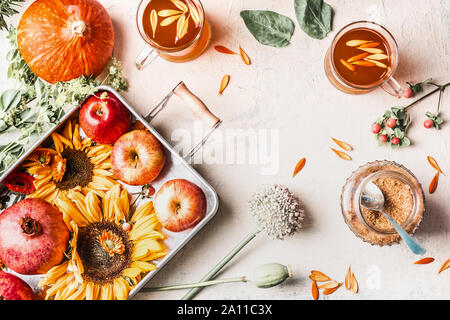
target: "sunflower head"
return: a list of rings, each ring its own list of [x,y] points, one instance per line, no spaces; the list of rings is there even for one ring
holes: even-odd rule
[[[126,299],[131,288],[137,284],[143,274],[156,269],[156,265],[150,262],[165,255],[165,248],[162,242],[166,237],[161,232],[161,226],[154,211],[152,202],[147,202],[141,206],[134,212],[130,212],[130,197],[127,191],[118,184],[105,193],[102,199],[93,190],[84,195],[80,192],[72,190],[57,199],[56,204],[62,211],[64,220],[72,232],[71,248],[67,261],[49,271],[40,283],[41,286],[48,287],[46,298],[61,299]],[[123,228],[124,223],[130,224],[130,228]]]

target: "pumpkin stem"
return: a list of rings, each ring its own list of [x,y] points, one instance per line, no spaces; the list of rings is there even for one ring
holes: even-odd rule
[[[84,21],[80,20],[79,20],[72,23],[72,34],[76,36],[81,37],[86,33],[87,29],[87,27]]]
[[[21,227],[23,233],[28,235],[32,237],[35,236],[39,235],[41,231],[41,226],[37,221],[33,219],[27,214],[25,217],[20,219],[19,223]]]

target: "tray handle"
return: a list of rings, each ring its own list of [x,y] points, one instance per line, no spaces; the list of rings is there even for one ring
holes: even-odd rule
[[[204,103],[201,99],[200,99],[187,88],[187,87],[182,80],[173,90],[176,95],[185,102],[188,107],[199,119],[203,121],[208,128],[212,128],[216,127],[221,120],[212,113]]]

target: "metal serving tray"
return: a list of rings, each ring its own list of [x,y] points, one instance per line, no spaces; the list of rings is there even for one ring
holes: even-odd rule
[[[105,90],[117,97],[128,109],[132,116],[132,122],[139,120],[162,144],[165,150],[166,156],[166,163],[163,170],[156,180],[150,184],[157,190],[167,181],[172,179],[179,178],[185,179],[194,183],[202,189],[205,194],[207,202],[207,211],[205,217],[193,228],[180,232],[171,232],[165,229],[162,232],[168,237],[164,242],[167,247],[168,252],[166,256],[153,262],[157,267],[157,269],[146,274],[136,286],[130,291],[129,299],[136,295],[154,275],[162,269],[177,253],[181,249],[207,224],[216,213],[218,208],[219,202],[217,194],[208,182],[179,154],[172,147],[149,123],[152,118],[164,108],[171,96],[174,94],[180,97],[196,115],[203,119],[212,130],[205,137],[191,152],[188,156],[190,157],[205,143],[211,132],[219,126],[221,122],[217,117],[215,117],[201,101],[187,89],[183,82],[181,82],[145,117],[141,116],[118,92],[107,86],[100,86],[98,90]],[[51,134],[64,126],[65,121],[78,115],[78,107],[74,107],[62,118],[60,123],[52,130],[48,132],[35,143],[0,179],[0,186],[6,176],[15,169],[38,147],[42,144],[49,143]],[[37,289],[37,284],[42,275],[30,276],[15,274],[19,276],[26,281],[35,289]],[[140,191],[141,186],[122,185],[131,193]],[[136,209],[147,201],[151,201],[154,199],[141,199],[136,202]]]

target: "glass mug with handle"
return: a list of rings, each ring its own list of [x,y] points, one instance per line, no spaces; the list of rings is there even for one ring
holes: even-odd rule
[[[145,48],[139,55],[136,60],[136,67],[140,70],[152,62],[155,58],[159,56],[171,62],[184,62],[192,60],[200,56],[206,48],[209,42],[211,35],[210,27],[206,19],[203,7],[199,0],[141,0],[136,15],[138,29],[140,34],[147,44]]]
[[[331,45],[326,54],[324,64],[325,72],[330,82],[338,89],[346,93],[353,94],[361,94],[369,92],[380,87],[393,96],[400,97],[403,95],[403,87],[397,82],[393,76],[398,66],[398,49],[397,44],[391,33],[384,27],[374,22],[364,21],[357,21],[344,26],[337,34],[334,38]]]

